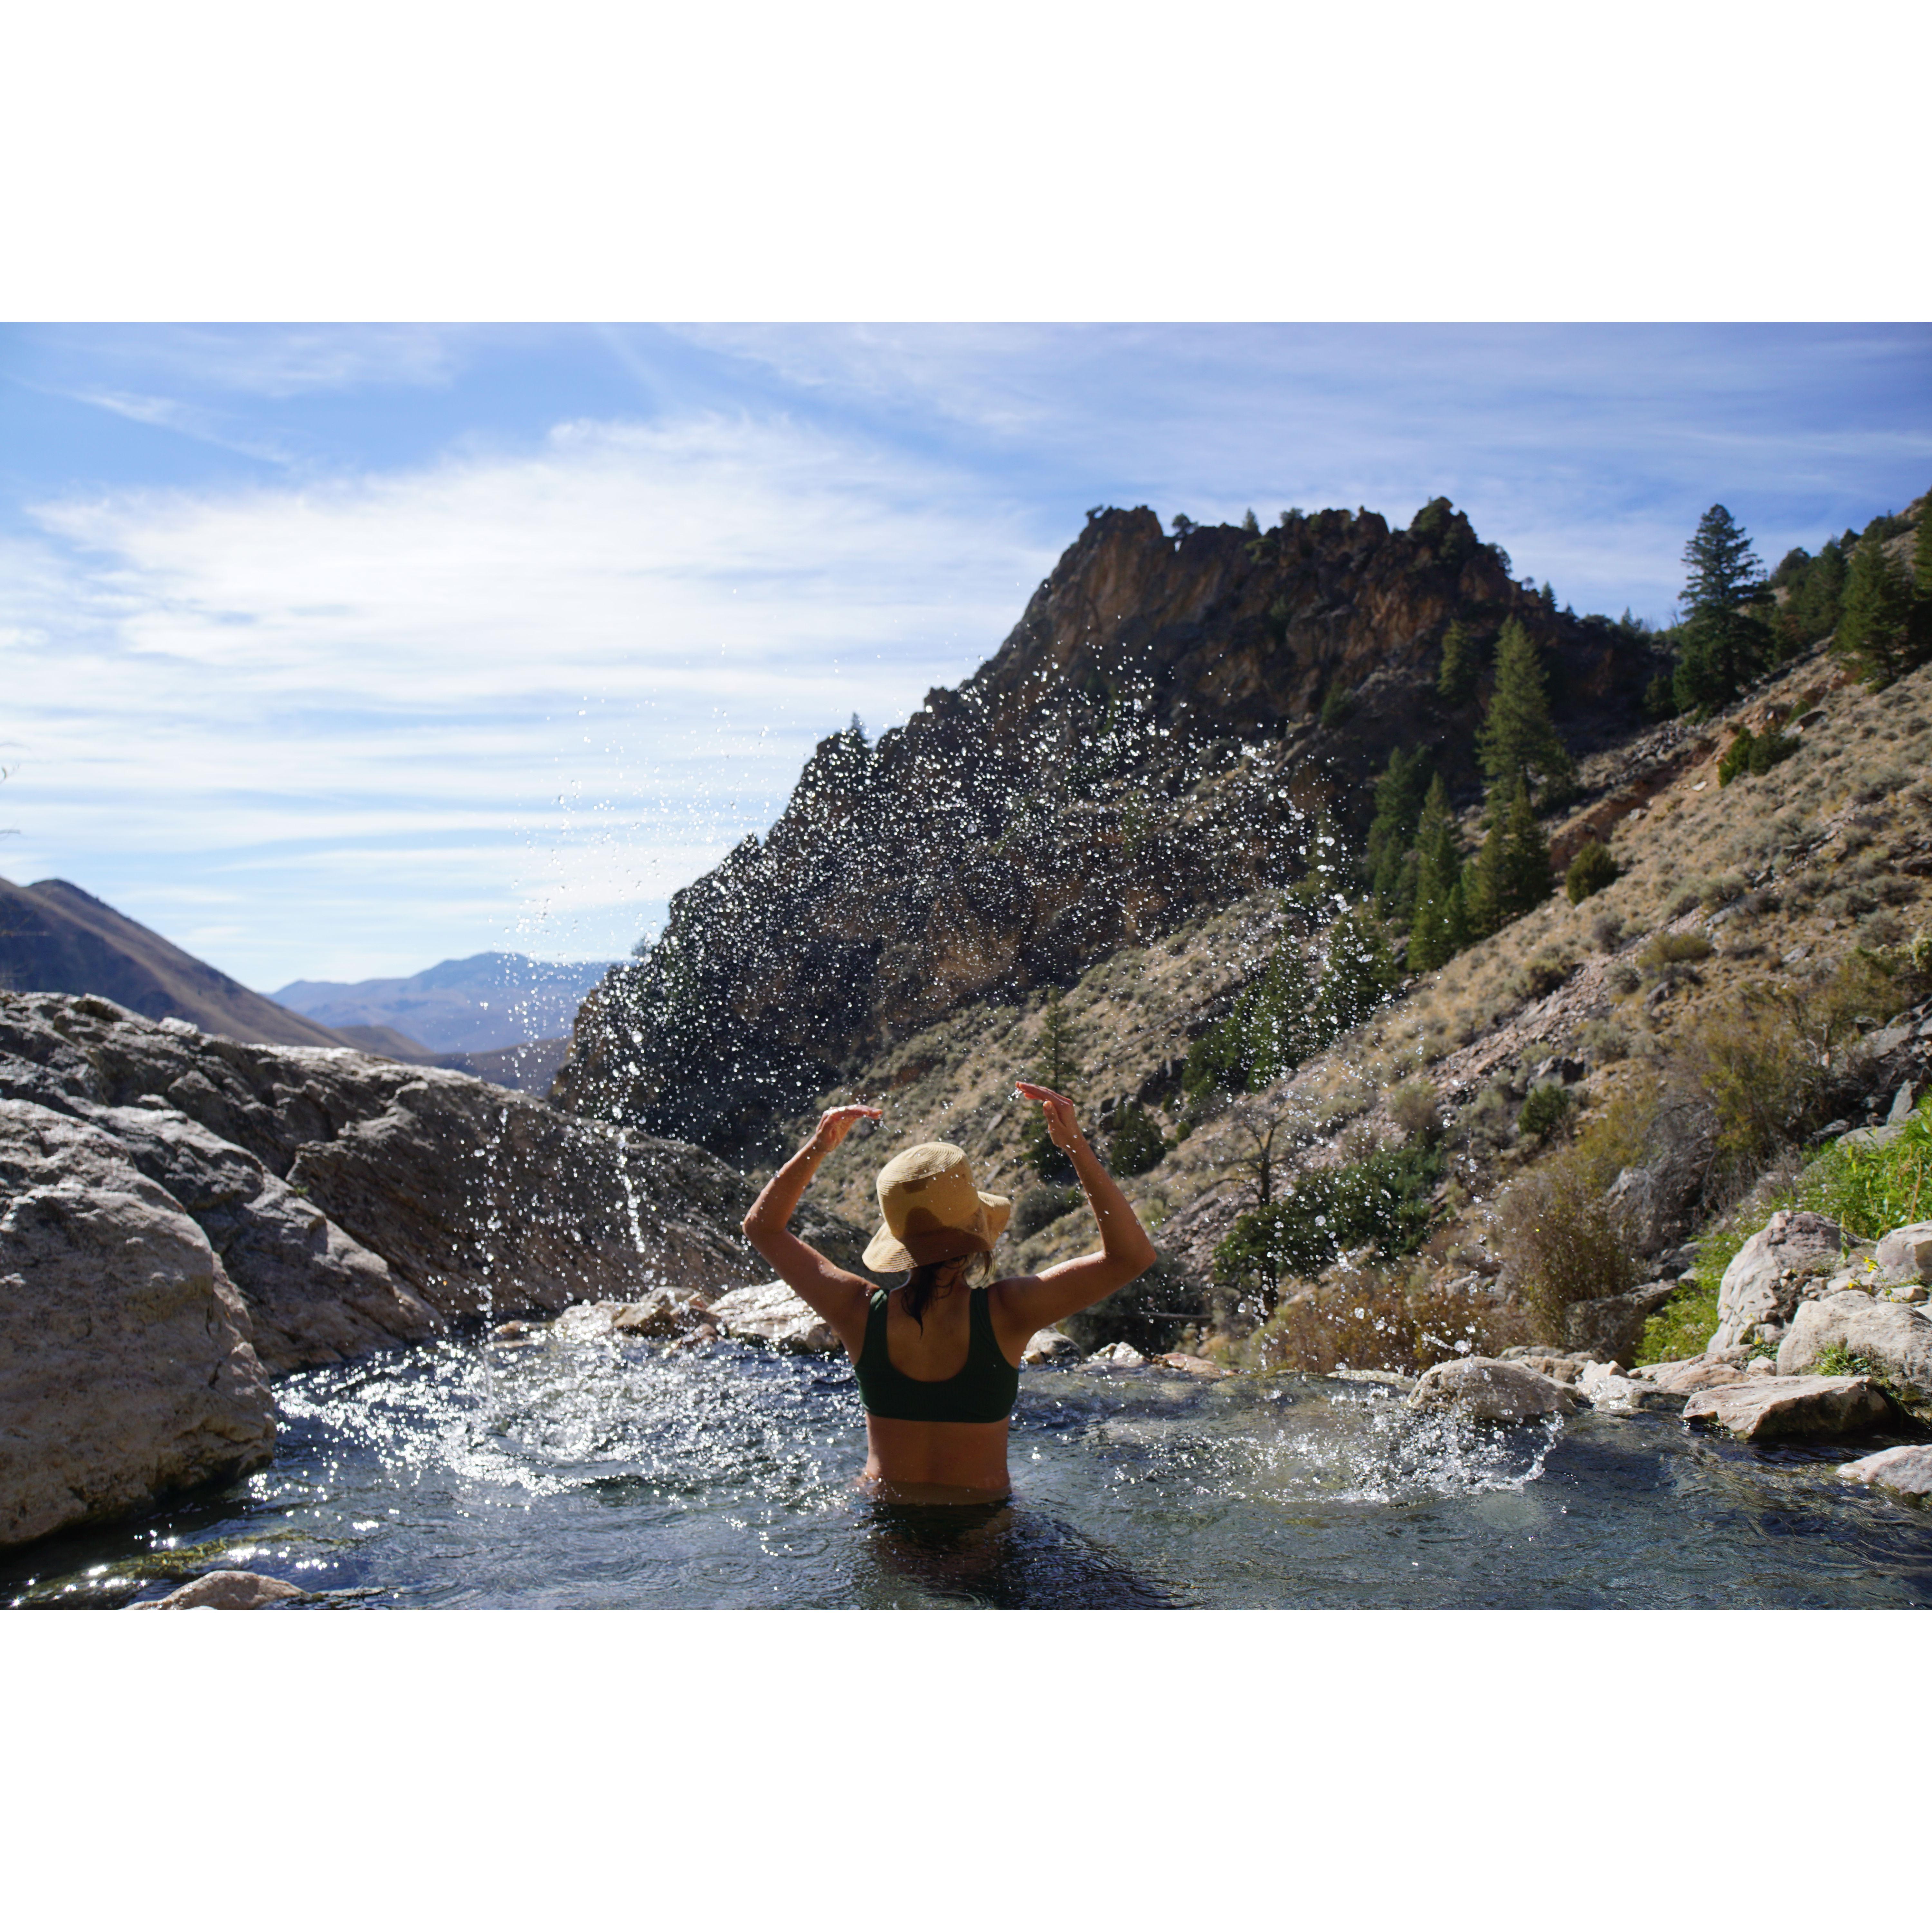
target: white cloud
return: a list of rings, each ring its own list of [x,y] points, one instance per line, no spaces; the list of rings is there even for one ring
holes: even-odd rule
[[[306,488],[111,494],[44,502],[32,512],[45,538],[0,596],[8,734],[21,748],[9,868],[62,872],[136,916],[188,909],[172,893],[215,879],[309,907],[224,939],[216,962],[259,985],[306,974],[410,970],[445,954],[503,942],[503,928],[655,902],[773,814],[811,742],[856,710],[879,729],[994,649],[1052,558],[1027,532],[1023,509],[935,465],[788,422],[715,416],[650,428],[584,422],[560,426],[539,450]],[[345,962],[341,935],[370,931],[369,898],[383,902],[384,941]]]

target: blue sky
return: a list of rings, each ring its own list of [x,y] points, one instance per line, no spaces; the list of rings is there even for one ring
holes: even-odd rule
[[[1406,520],[1429,496],[1448,494],[1532,576],[1580,608],[1668,617],[1686,536],[1708,503],[1724,501],[1766,560],[1904,503],[1932,484],[1932,331],[1922,326],[1753,325],[535,327],[17,326],[0,330],[0,719],[1,872],[17,880],[64,876],[254,986],[399,973],[497,945],[577,958],[624,952],[675,889],[776,814],[811,742],[857,711],[876,731],[992,652],[1092,505],[1145,503],[1204,520],[1343,504]]]

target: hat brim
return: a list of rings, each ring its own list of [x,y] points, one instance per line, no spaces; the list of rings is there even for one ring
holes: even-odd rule
[[[970,1228],[939,1229],[902,1239],[883,1222],[861,1257],[866,1267],[876,1272],[898,1272],[977,1252],[990,1252],[1010,1220],[1012,1204],[1009,1198],[979,1192],[980,1208]]]

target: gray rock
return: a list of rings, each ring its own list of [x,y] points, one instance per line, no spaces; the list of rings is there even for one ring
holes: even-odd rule
[[[1922,1221],[1894,1228],[1883,1236],[1876,1244],[1872,1258],[1876,1269],[1888,1281],[1932,1282],[1932,1221]]]
[[[1714,1352],[1736,1346],[1749,1338],[1762,1322],[1788,1322],[1798,1305],[1803,1282],[1812,1275],[1827,1276],[1844,1250],[1843,1231],[1828,1217],[1805,1210],[1784,1210],[1773,1214],[1766,1226],[1746,1241],[1726,1270],[1720,1285],[1718,1327],[1707,1348]]]
[[[392,1286],[439,1317],[554,1312],[581,1300],[640,1300],[658,1286],[716,1292],[742,1282],[758,1264],[737,1226],[754,1192],[746,1178],[702,1150],[573,1118],[536,1099],[449,1070],[402,1064],[347,1050],[251,1046],[143,1019],[102,999],[0,993],[0,1094],[28,1090],[45,1105],[81,1118],[98,1108],[171,1108],[257,1162],[361,1250],[386,1264]],[[808,1203],[794,1222],[801,1234],[843,1265],[856,1264],[865,1234]],[[374,1284],[351,1251],[334,1250],[344,1306],[374,1307],[347,1293]],[[178,1145],[169,1157],[202,1157]]]
[[[1677,1292],[1677,1284],[1672,1280],[1655,1280],[1625,1294],[1570,1304],[1564,1311],[1563,1339],[1570,1348],[1600,1360],[1628,1364],[1634,1361],[1647,1321]]]
[[[1645,1365],[1634,1371],[1634,1378],[1651,1382],[1665,1394],[1680,1399],[1704,1389],[1727,1386],[1745,1379],[1750,1361],[1746,1350],[1738,1348],[1718,1354]]]
[[[1778,1366],[1780,1375],[1801,1375],[1812,1368],[1826,1351],[1836,1346],[1866,1362],[1914,1401],[1932,1404],[1932,1318],[1918,1308],[1848,1290],[1804,1304],[1779,1347]]]
[[[1050,1328],[1037,1331],[1029,1340],[1021,1357],[1022,1366],[1037,1366],[1070,1364],[1082,1360],[1082,1352],[1074,1340],[1057,1329]]]
[[[1911,1084],[1908,1082],[1901,1085],[1894,1095],[1887,1118],[1887,1125],[1901,1125],[1909,1119],[1913,1109],[1914,1090]]]
[[[275,1438],[273,1403],[250,1339],[250,1316],[200,1228],[100,1130],[28,1101],[0,1100],[0,1547],[142,1507],[158,1495],[255,1468],[269,1460]]]
[[[1653,1382],[1620,1375],[1612,1365],[1594,1362],[1584,1370],[1576,1385],[1579,1392],[1597,1411],[1613,1414],[1676,1409],[1682,1399],[1661,1389]]]
[[[1913,1444],[1885,1450],[1841,1466],[1838,1473],[1844,1480],[1866,1483],[1906,1497],[1932,1497],[1932,1444]]]
[[[832,1352],[842,1346],[832,1326],[782,1282],[776,1281],[730,1292],[711,1301],[706,1318],[723,1334],[735,1339],[757,1340],[791,1352]]]
[[[392,1276],[387,1262],[352,1238],[248,1153],[170,1107],[136,1106],[93,1109],[90,1122],[111,1132],[141,1170],[164,1187],[202,1226],[250,1310],[256,1354],[272,1377],[308,1366],[355,1359],[380,1346],[419,1340],[445,1330],[447,1323]]]
[[[254,1610],[304,1597],[305,1592],[283,1580],[246,1570],[222,1570],[208,1573],[156,1600],[130,1606],[136,1610],[179,1610],[200,1609],[229,1610]]]
[[[1692,1396],[1682,1412],[1686,1424],[1713,1424],[1742,1439],[1756,1441],[1796,1438],[1834,1438],[1862,1433],[1883,1426],[1896,1418],[1892,1406],[1869,1378],[1863,1376],[1754,1376],[1726,1386],[1707,1388]]]
[[[1555,1414],[1572,1415],[1578,1407],[1578,1398],[1570,1388],[1520,1363],[1477,1357],[1436,1364],[1420,1378],[1409,1400],[1418,1409],[1453,1408],[1477,1420],[1515,1422]]]

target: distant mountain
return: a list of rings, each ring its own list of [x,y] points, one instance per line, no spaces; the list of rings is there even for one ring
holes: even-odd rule
[[[610,962],[548,962],[505,952],[490,952],[458,960],[446,961],[407,978],[377,979],[351,983],[298,980],[282,987],[272,996],[280,1004],[332,1029],[386,1029],[403,1041],[368,1049],[409,1058],[400,1047],[420,1042],[420,1052],[428,1054],[485,1053],[568,1034],[583,996],[607,973]]]
[[[102,996],[150,1018],[180,1018],[208,1032],[258,1044],[338,1047],[347,1043],[326,1028],[252,991],[67,881],[47,879],[24,888],[0,879],[0,989]]]

